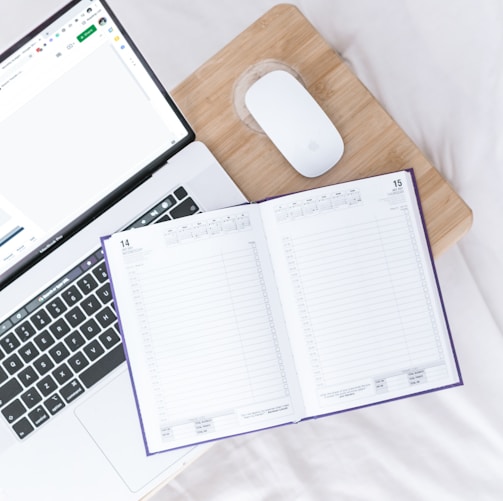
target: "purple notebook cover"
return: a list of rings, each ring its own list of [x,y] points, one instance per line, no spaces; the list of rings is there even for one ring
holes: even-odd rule
[[[169,451],[198,445],[211,443],[235,436],[245,435],[268,429],[276,428],[296,423],[351,411],[411,397],[434,392],[463,385],[463,382],[451,332],[441,291],[430,242],[426,228],[425,220],[416,179],[413,168],[403,169],[410,174],[421,219],[422,228],[426,241],[430,260],[441,305],[443,315],[446,325],[450,346],[453,356],[459,381],[451,384],[441,386],[431,389],[419,391],[405,395],[362,405],[351,407],[345,409],[312,416],[307,416],[297,421],[290,421],[280,425],[261,427],[247,432],[224,436],[216,438],[194,442],[181,447],[168,448],[164,451],[156,452],[150,452],[143,425],[143,421],[141,411],[138,400],[134,377],[128,355],[127,345],[124,338],[122,325],[119,313],[117,316],[127,364],[134,395],[137,410],[141,425],[141,430],[147,456],[154,455]],[[110,277],[110,271],[105,248],[104,243],[111,236],[106,236],[101,238],[107,271]],[[289,194],[266,198],[256,202],[248,202],[259,204],[269,200],[278,199]],[[115,292],[112,279],[110,280],[113,297],[116,303]],[[305,191],[315,191],[316,189]],[[379,175],[371,177],[378,177]]]

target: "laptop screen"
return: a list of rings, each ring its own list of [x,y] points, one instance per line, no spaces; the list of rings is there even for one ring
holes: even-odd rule
[[[170,156],[193,139],[193,133],[158,82],[106,4],[100,0],[75,0],[0,57],[0,288],[76,231],[161,164]]]

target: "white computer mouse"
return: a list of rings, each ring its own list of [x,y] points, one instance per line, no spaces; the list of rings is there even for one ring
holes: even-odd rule
[[[291,74],[283,70],[277,70],[266,74],[253,83],[245,94],[245,103],[250,113],[263,130],[294,169],[304,176],[310,178],[322,175],[334,166],[342,157],[344,150],[344,145],[341,135],[327,115],[303,85]]]

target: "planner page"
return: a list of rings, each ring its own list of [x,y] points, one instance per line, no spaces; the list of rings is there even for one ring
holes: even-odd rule
[[[258,210],[255,205],[206,213],[113,235],[104,243],[129,364],[145,437],[148,454],[160,451],[299,420],[303,411],[299,393],[290,382],[296,380],[275,285],[269,286],[273,275],[260,228],[256,229]]]
[[[312,416],[343,410],[460,383],[460,378],[416,198],[411,173],[404,171],[297,194],[269,201],[262,206],[265,220],[269,219],[267,231],[281,297],[285,311],[288,329],[308,414]]]

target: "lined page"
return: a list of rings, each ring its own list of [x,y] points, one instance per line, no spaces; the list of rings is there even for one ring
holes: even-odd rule
[[[418,211],[415,203],[413,186],[407,172],[373,178],[269,202],[267,210],[277,224],[271,226],[270,241],[276,256],[275,267],[285,279],[280,290],[286,312],[288,327],[309,414],[316,415],[390,399],[459,382],[449,335]]]
[[[106,249],[134,383],[150,452],[198,442],[291,421],[296,418],[287,374],[293,370],[288,356],[282,355],[284,325],[274,317],[274,309],[278,307],[277,292],[268,290],[269,263],[263,260],[264,252],[254,230],[253,218],[246,213],[249,207],[227,212],[197,215],[190,218],[123,233],[112,242],[107,241]],[[141,245],[137,244],[139,231],[143,231]]]

